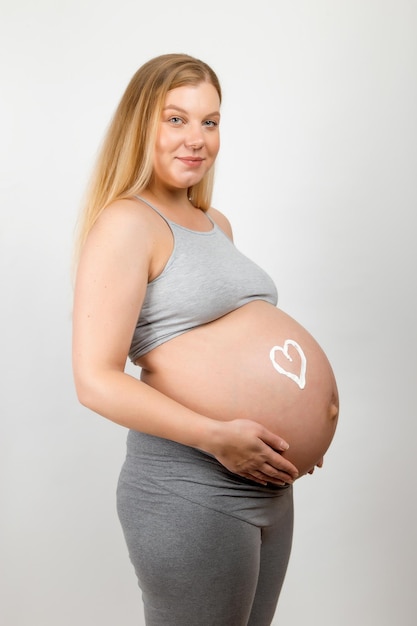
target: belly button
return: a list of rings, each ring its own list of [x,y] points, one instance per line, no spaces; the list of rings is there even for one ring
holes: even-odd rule
[[[334,420],[338,417],[339,409],[338,405],[336,403],[332,402],[330,405],[328,414],[330,419],[333,420]]]

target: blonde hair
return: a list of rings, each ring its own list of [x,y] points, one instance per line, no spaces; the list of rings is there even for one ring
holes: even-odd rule
[[[92,227],[105,207],[117,199],[127,198],[140,193],[149,185],[153,172],[153,149],[155,144],[159,121],[168,91],[184,85],[208,82],[214,86],[221,101],[221,88],[217,76],[207,64],[186,54],[165,54],[152,59],[146,63],[135,73],[126,89],[111,121],[93,171],[78,224],[76,255],[77,257]],[[188,190],[189,197],[194,206],[206,210],[210,207],[214,177],[214,172],[212,167],[199,183]]]

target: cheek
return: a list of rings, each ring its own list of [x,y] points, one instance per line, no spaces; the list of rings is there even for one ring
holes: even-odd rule
[[[218,135],[216,135],[216,137],[211,138],[211,140],[209,144],[210,146],[210,151],[213,155],[215,157],[219,151],[220,145],[220,139]]]
[[[161,157],[162,157],[168,152],[175,148],[179,141],[178,133],[171,133],[166,131],[160,133],[157,139],[155,146],[155,155]]]
[[[166,138],[162,136],[158,138],[156,143],[155,145],[154,154],[156,159],[161,159],[166,151],[167,149],[167,143]]]

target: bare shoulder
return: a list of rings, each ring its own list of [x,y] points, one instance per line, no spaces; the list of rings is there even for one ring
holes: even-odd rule
[[[218,226],[233,240],[233,233],[232,228],[230,222],[226,216],[218,210],[212,207],[208,211],[208,213]]]
[[[103,228],[119,228],[129,233],[132,229],[140,231],[151,229],[155,223],[152,212],[145,206],[133,199],[120,199],[113,202],[103,210],[97,222],[97,226]]]
[[[154,253],[154,242],[156,238],[152,217],[147,211],[143,211],[136,201],[127,199],[122,199],[113,202],[103,210],[92,227],[83,246],[80,256],[77,271],[78,281],[84,279],[91,282],[94,276],[102,276],[103,284],[111,281],[115,284],[120,284],[128,279],[137,286],[137,281],[143,282],[147,281]]]
[[[161,228],[161,221],[155,213],[145,205],[133,199],[120,199],[113,202],[104,209],[91,230],[89,238],[94,244],[109,245],[113,248],[119,248],[127,251],[133,249],[137,253],[142,252],[149,253],[156,239]]]

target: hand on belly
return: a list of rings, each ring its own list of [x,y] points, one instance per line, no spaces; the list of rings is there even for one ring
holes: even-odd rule
[[[189,408],[216,421],[228,423],[223,432],[231,437],[229,448],[227,438],[219,436],[216,456],[227,467],[238,474],[240,463],[244,473],[256,474],[263,483],[266,475],[274,477],[274,471],[287,472],[294,478],[294,465],[300,476],[307,473],[319,463],[330,444],[336,428],[338,409],[338,392],[332,369],[323,351],[311,335],[293,319],[279,309],[265,302],[255,301],[215,321],[187,332],[153,350],[145,367],[143,380]],[[284,452],[275,438],[272,442],[271,437],[285,440],[290,447]],[[254,423],[265,430],[254,432]],[[238,440],[242,446],[241,454],[238,449]],[[290,460],[293,466],[285,465]],[[242,426],[241,419],[247,424]]]
[[[298,476],[298,470],[293,464],[282,456],[282,452],[288,450],[288,444],[280,437],[272,433],[260,424],[251,420],[241,419],[223,422],[215,421],[213,425],[213,432],[206,450],[215,456],[219,462],[232,472],[261,484],[271,483],[278,485],[291,484]]]

